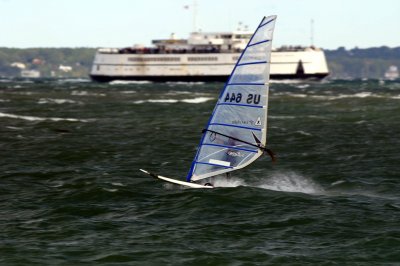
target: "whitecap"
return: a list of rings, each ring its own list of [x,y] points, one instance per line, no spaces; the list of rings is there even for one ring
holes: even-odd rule
[[[117,189],[112,189],[104,188],[102,189],[108,192],[113,192],[111,193],[116,192],[119,190]]]
[[[28,116],[18,115],[6,113],[1,113],[0,111],[0,117],[19,119],[30,121],[52,121],[57,122],[61,121],[76,122],[89,122],[94,120],[92,119],[84,119],[68,118],[48,117],[44,117]]]
[[[297,117],[293,116],[278,115],[274,116],[272,115],[268,117],[271,119],[294,119]]]
[[[204,82],[185,82],[181,81],[183,82],[166,82],[166,84],[173,85],[201,85],[206,83]]]
[[[82,102],[78,101],[76,101],[68,99],[60,99],[44,98],[40,98],[38,102],[38,104],[63,104],[67,103],[72,104],[78,103],[76,104],[82,104]]]
[[[119,182],[112,182],[111,184],[114,186],[119,186],[124,187],[125,185]]]
[[[84,91],[75,91],[75,90],[71,92],[71,95],[78,96],[99,96],[103,97],[107,95],[103,93],[95,93]]]
[[[202,103],[215,99],[211,97],[197,97],[199,98],[187,99],[180,99],[182,100],[174,99],[156,99],[138,100],[133,102],[134,104],[153,103],[177,103],[181,102],[186,103],[191,103],[195,104]]]
[[[305,136],[312,136],[312,134],[305,131],[299,130],[300,131],[295,131],[298,133]]]
[[[276,84],[295,84],[304,83],[304,81],[300,80],[296,80],[288,79],[286,80],[270,80],[269,82],[273,84],[275,83]]]
[[[174,95],[189,94],[199,94],[197,93],[196,93],[188,91],[170,91],[165,94],[167,95]]]
[[[301,89],[307,88],[311,85],[307,84],[302,84],[300,85],[294,86]]]
[[[334,186],[345,183],[347,181],[341,180],[337,181],[334,182],[330,184],[332,185],[330,186]]]
[[[87,83],[92,81],[90,79],[78,78],[72,78],[70,79],[61,79],[56,82],[61,83]]]
[[[13,130],[23,130],[23,128],[11,126],[6,126],[6,128]]]
[[[154,103],[176,103],[179,101],[175,99],[150,99],[148,100],[147,101],[147,102]]]
[[[366,120],[362,120],[355,122],[355,124],[363,124],[367,122]]]
[[[212,100],[214,100],[214,98],[210,97],[197,97],[199,98],[189,99],[185,99],[181,100],[182,102],[187,103],[202,103]]]
[[[134,84],[144,84],[153,83],[150,81],[136,81],[120,80],[115,80],[108,83],[111,85],[117,85]]]

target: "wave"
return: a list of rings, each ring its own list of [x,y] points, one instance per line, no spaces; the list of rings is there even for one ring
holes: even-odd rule
[[[280,92],[272,94],[272,97],[277,96],[284,96],[296,98],[305,98],[323,100],[327,100],[331,101],[336,100],[351,98],[381,98],[396,99],[400,99],[400,95],[393,96],[391,95],[379,94],[371,92],[360,92],[353,94],[349,94],[327,95],[314,95],[302,93]]]
[[[210,97],[197,97],[199,98],[189,99],[185,99],[181,100],[182,102],[189,103],[202,103],[212,100],[214,100],[214,98]]]
[[[76,96],[98,96],[103,97],[107,95],[104,93],[96,93],[85,91],[75,91],[75,90],[71,92],[71,95]]]
[[[268,116],[268,118],[273,119],[294,119],[297,117],[295,116],[279,115],[272,115]]]
[[[273,84],[296,84],[305,83],[305,81],[303,80],[297,79],[299,80],[293,79],[295,80],[289,79],[285,80],[270,80],[269,82]]]
[[[0,118],[2,117],[7,118],[20,119],[28,121],[50,121],[57,122],[61,121],[76,122],[91,122],[95,120],[93,119],[86,119],[68,118],[48,117],[47,117],[27,116],[4,113],[0,112]]]
[[[166,84],[173,85],[201,85],[206,83],[204,82],[166,82]]]
[[[72,78],[70,79],[61,79],[57,80],[57,82],[62,84],[65,83],[87,83],[92,81],[90,79],[78,78]]]
[[[119,80],[115,80],[108,83],[111,85],[118,85],[135,84],[148,84],[153,82],[149,81],[133,81]]]
[[[78,101],[76,101],[68,99],[60,99],[44,98],[40,98],[38,102],[38,104],[66,104],[64,103],[73,104],[83,104],[82,102]]]
[[[175,99],[149,99],[147,100],[142,100],[134,101],[133,103],[137,104],[150,103],[176,103],[179,101]]]
[[[134,104],[153,103],[180,103],[178,102],[187,103],[195,104],[202,103],[215,99],[212,97],[196,97],[198,98],[186,99],[154,99],[142,100],[138,100],[133,102]]]

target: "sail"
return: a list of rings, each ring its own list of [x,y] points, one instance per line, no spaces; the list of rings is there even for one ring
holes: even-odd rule
[[[270,16],[263,18],[237,62],[231,74],[220,95],[217,103],[202,136],[197,152],[187,177],[187,181],[195,181],[239,169],[249,165],[265,152],[261,149],[266,145],[268,99],[270,59],[272,39],[276,16]]]

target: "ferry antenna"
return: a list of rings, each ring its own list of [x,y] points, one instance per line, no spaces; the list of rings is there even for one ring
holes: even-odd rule
[[[310,45],[313,46],[314,46],[314,19],[311,19],[310,24]]]

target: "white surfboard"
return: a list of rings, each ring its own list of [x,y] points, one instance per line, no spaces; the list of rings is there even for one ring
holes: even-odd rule
[[[191,182],[187,182],[174,179],[158,175],[147,171],[142,169],[138,169],[141,171],[155,178],[157,178],[170,183],[176,184],[193,188],[213,188],[213,186],[207,185],[203,185]]]

